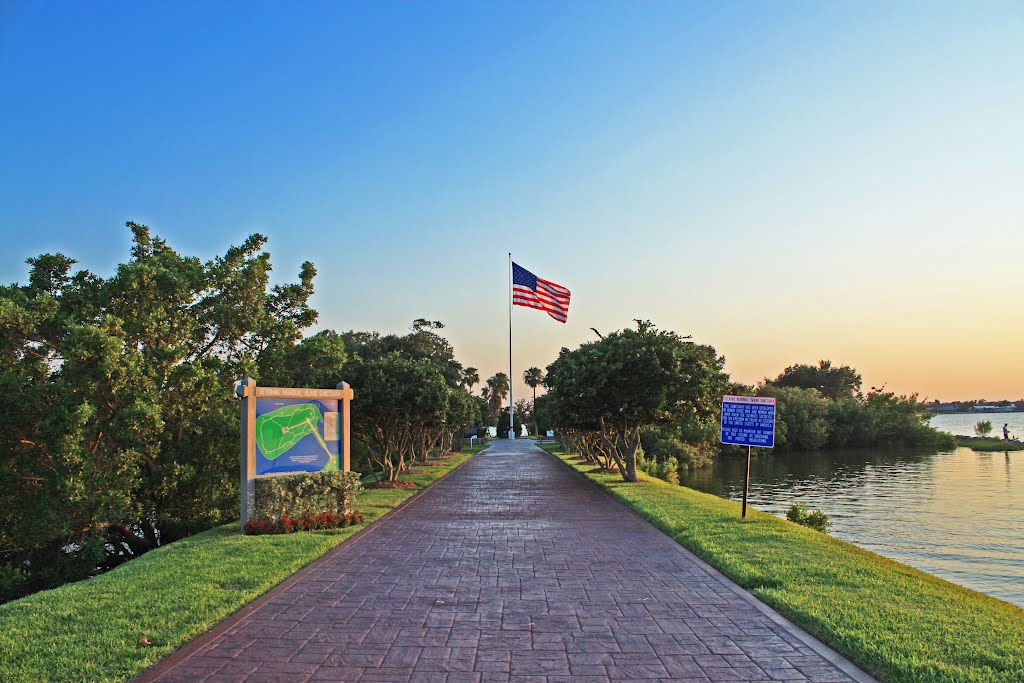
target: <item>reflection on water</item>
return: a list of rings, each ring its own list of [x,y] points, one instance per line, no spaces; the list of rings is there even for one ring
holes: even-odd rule
[[[749,503],[756,508],[782,517],[793,502],[801,501],[830,515],[834,536],[967,587],[1024,607],[1024,451],[981,453],[963,448],[937,454],[877,449],[772,455],[763,453],[752,459]],[[683,483],[687,486],[737,501],[742,497],[744,459],[724,458],[714,466],[689,474]]]

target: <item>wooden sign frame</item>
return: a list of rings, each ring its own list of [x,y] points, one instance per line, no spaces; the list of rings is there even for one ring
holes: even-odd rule
[[[339,383],[336,389],[323,389],[260,387],[253,378],[246,378],[239,383],[235,393],[241,398],[240,459],[241,519],[241,529],[244,534],[246,521],[255,513],[255,481],[258,476],[272,476],[276,475],[256,475],[256,401],[263,398],[308,399],[326,399],[339,401],[340,432],[338,468],[342,471],[350,471],[351,440],[350,404],[353,397],[353,389],[345,382]]]

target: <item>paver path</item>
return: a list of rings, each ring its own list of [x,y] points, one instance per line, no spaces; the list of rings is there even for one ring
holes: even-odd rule
[[[143,676],[158,681],[415,681],[447,683],[505,681],[529,683],[632,681],[866,681],[870,678],[757,602],[668,538],[528,441],[498,442],[361,536],[341,546],[299,580],[280,589],[247,616],[198,640]]]

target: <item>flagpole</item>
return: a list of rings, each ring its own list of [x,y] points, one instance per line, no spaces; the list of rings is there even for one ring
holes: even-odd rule
[[[509,416],[510,420],[508,438],[512,439],[516,438],[514,426],[513,388],[512,353],[512,318],[513,296],[513,275],[511,253],[508,253],[509,265],[509,367],[510,371],[509,376]]]

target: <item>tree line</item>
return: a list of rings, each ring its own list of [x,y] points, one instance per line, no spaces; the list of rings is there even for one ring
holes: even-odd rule
[[[178,253],[145,226],[129,222],[133,237],[130,258],[106,278],[75,268],[75,261],[60,253],[28,258],[28,282],[0,287],[0,598],[7,598],[92,575],[175,539],[238,518],[239,405],[233,391],[236,380],[251,376],[263,385],[332,388],[343,379],[356,388],[358,405],[352,425],[357,464],[386,482],[396,482],[411,463],[455,446],[465,426],[489,423],[491,412],[483,401],[464,391],[464,370],[435,322],[417,319],[408,335],[326,330],[305,338],[302,334],[318,320],[310,302],[316,270],[310,262],[303,263],[294,282],[271,286],[271,262],[264,237],[257,234],[208,261]]]
[[[916,395],[899,396],[881,386],[862,393],[862,377],[852,368],[822,360],[816,365],[794,365],[754,386],[733,382],[723,368],[725,361],[711,345],[698,344],[671,331],[658,330],[651,322],[638,320],[635,329],[623,329],[572,350],[563,348],[557,359],[548,366],[544,382],[549,391],[534,401],[539,423],[553,426],[567,451],[578,453],[598,467],[619,472],[625,481],[636,481],[638,469],[678,484],[682,471],[709,464],[718,454],[740,454],[740,447],[719,445],[721,398],[726,393],[776,397],[775,452],[852,447],[887,446],[943,448],[956,446],[951,436],[929,427],[927,407]]]

